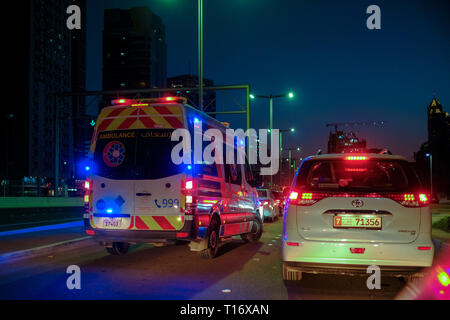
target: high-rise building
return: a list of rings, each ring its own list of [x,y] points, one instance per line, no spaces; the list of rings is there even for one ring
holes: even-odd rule
[[[166,56],[165,27],[160,17],[155,14],[147,7],[136,7],[129,10],[115,9],[105,9],[104,20],[103,43],[103,90],[147,89],[150,88],[164,88],[166,83]],[[109,103],[112,97],[104,97],[105,102]]]
[[[449,113],[444,111],[443,107],[436,97],[434,97],[428,106],[427,110],[428,126],[428,141],[422,144],[419,151],[414,154],[415,159],[419,170],[425,178],[425,182],[429,182],[430,178],[429,174],[430,170],[430,154],[432,157],[433,183],[434,191],[438,192],[447,193],[447,196],[450,197],[450,166],[448,165],[450,162],[450,118]]]
[[[74,95],[72,99],[72,107],[73,117],[72,122],[74,134],[74,160],[72,168],[74,178],[82,178],[85,172],[84,168],[90,148],[86,148],[86,142],[91,140],[93,128],[90,123],[91,119],[86,113],[86,98],[83,96],[78,96]],[[71,71],[72,87],[72,93],[78,93],[86,91],[86,30],[85,25],[87,9],[86,0],[77,0],[72,3],[79,6],[81,10],[81,19],[83,26],[80,30],[72,29],[72,46],[71,55],[72,67]]]
[[[199,91],[187,91],[182,88],[198,88],[199,84],[198,76],[190,75],[180,75],[182,76],[171,77],[167,79],[167,87],[172,88],[176,88],[181,89],[176,93],[187,98],[189,104],[199,109]],[[213,91],[204,91],[204,97],[203,104],[205,112],[216,112],[216,93]],[[214,82],[215,81],[203,78],[203,85],[206,87],[210,87],[214,86]]]
[[[73,175],[74,159],[74,114],[72,97],[62,97],[61,93],[76,91],[83,91],[85,86],[83,70],[85,69],[85,39],[80,32],[80,37],[66,27],[67,9],[70,5],[76,4],[83,8],[82,30],[85,30],[85,0],[24,0],[18,0],[21,6],[20,12],[24,13],[23,28],[15,34],[11,45],[19,50],[14,50],[18,68],[18,76],[14,77],[14,87],[20,91],[14,93],[14,102],[1,110],[1,121],[5,139],[1,139],[1,149],[6,151],[1,160],[0,176],[11,179],[20,179],[25,176],[55,177],[56,147],[56,121],[59,121],[59,177],[67,180]],[[81,107],[79,113],[85,113],[85,108]],[[56,108],[59,114],[56,120]],[[75,54],[78,59],[72,59]]]

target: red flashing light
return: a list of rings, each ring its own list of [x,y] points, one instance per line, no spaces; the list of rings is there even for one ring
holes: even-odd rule
[[[86,232],[86,234],[91,235],[95,235],[95,231],[93,230],[87,229]]]
[[[286,242],[286,245],[289,246],[294,246],[298,247],[299,245],[299,243],[297,242]]]
[[[112,100],[112,104],[115,105],[120,105],[127,104],[128,100],[126,99],[115,99],[117,100]]]
[[[269,205],[269,201],[263,201],[263,205],[266,206],[264,205]]]
[[[364,254],[365,252],[365,248],[350,248],[351,253],[354,254]]]
[[[84,187],[88,192],[90,189],[90,182],[91,181],[87,180],[86,179]]]
[[[427,251],[431,250],[432,247],[430,246],[420,246],[419,245],[418,250],[423,251]]]

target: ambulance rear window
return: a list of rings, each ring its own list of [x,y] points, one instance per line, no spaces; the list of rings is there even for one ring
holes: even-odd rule
[[[134,130],[103,132],[98,135],[94,157],[94,170],[96,174],[105,178],[119,180],[151,180],[164,178],[179,174],[183,172],[183,166],[174,164],[171,159],[171,152],[173,148],[178,142],[171,142],[171,136],[174,129],[146,129],[142,130]]]

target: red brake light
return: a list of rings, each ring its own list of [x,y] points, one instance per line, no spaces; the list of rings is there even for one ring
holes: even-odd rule
[[[388,198],[389,198],[399,203],[403,206],[408,207],[423,207],[428,205],[429,204],[428,197],[426,194],[421,194],[407,193],[401,194],[403,193],[391,193],[393,194],[388,194],[384,196]]]
[[[419,194],[419,201],[423,203],[428,203],[428,198],[426,194]]]
[[[322,193],[315,193],[307,192],[299,194],[298,192],[292,191],[289,197],[290,201],[291,204],[295,205],[304,206],[308,206],[312,205],[322,199],[329,196],[328,194]]]
[[[189,233],[185,232],[180,232],[176,234],[176,237],[179,238],[187,238],[189,235]]]
[[[292,200],[297,200],[299,194],[297,193],[299,192],[292,191],[289,196],[289,199]]]
[[[367,157],[365,156],[350,156],[346,157],[346,160],[355,161],[362,161],[367,160]]]
[[[299,246],[299,243],[297,242],[286,242],[286,245],[291,246]]]
[[[351,253],[354,254],[364,254],[365,250],[365,248],[350,248]]]
[[[418,250],[424,251],[428,251],[431,250],[431,246],[420,246],[419,245]]]
[[[343,197],[348,198],[352,197],[375,198],[388,198],[393,200],[397,202],[406,207],[423,207],[429,205],[429,199],[428,195],[421,193],[422,194],[406,193],[358,193],[354,192],[350,193],[342,192],[306,192],[300,193],[296,191],[292,191],[289,197],[291,205],[306,206],[310,206],[321,200],[325,198],[332,197]]]

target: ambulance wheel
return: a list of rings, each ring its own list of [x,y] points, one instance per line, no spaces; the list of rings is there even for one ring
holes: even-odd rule
[[[208,233],[207,241],[208,241],[207,245],[207,249],[200,251],[200,257],[206,259],[212,259],[217,256],[220,238],[219,237],[219,224],[216,218],[211,221],[210,227]]]
[[[253,242],[258,242],[260,239],[262,235],[263,231],[263,224],[260,218],[258,217],[256,217],[253,224],[252,233],[244,235],[242,236],[243,240],[245,235],[246,241]]]
[[[120,242],[114,242],[112,245],[112,247],[108,247],[106,248],[108,253],[109,253],[112,255],[124,255],[128,252],[129,248],[129,244],[128,243]]]

